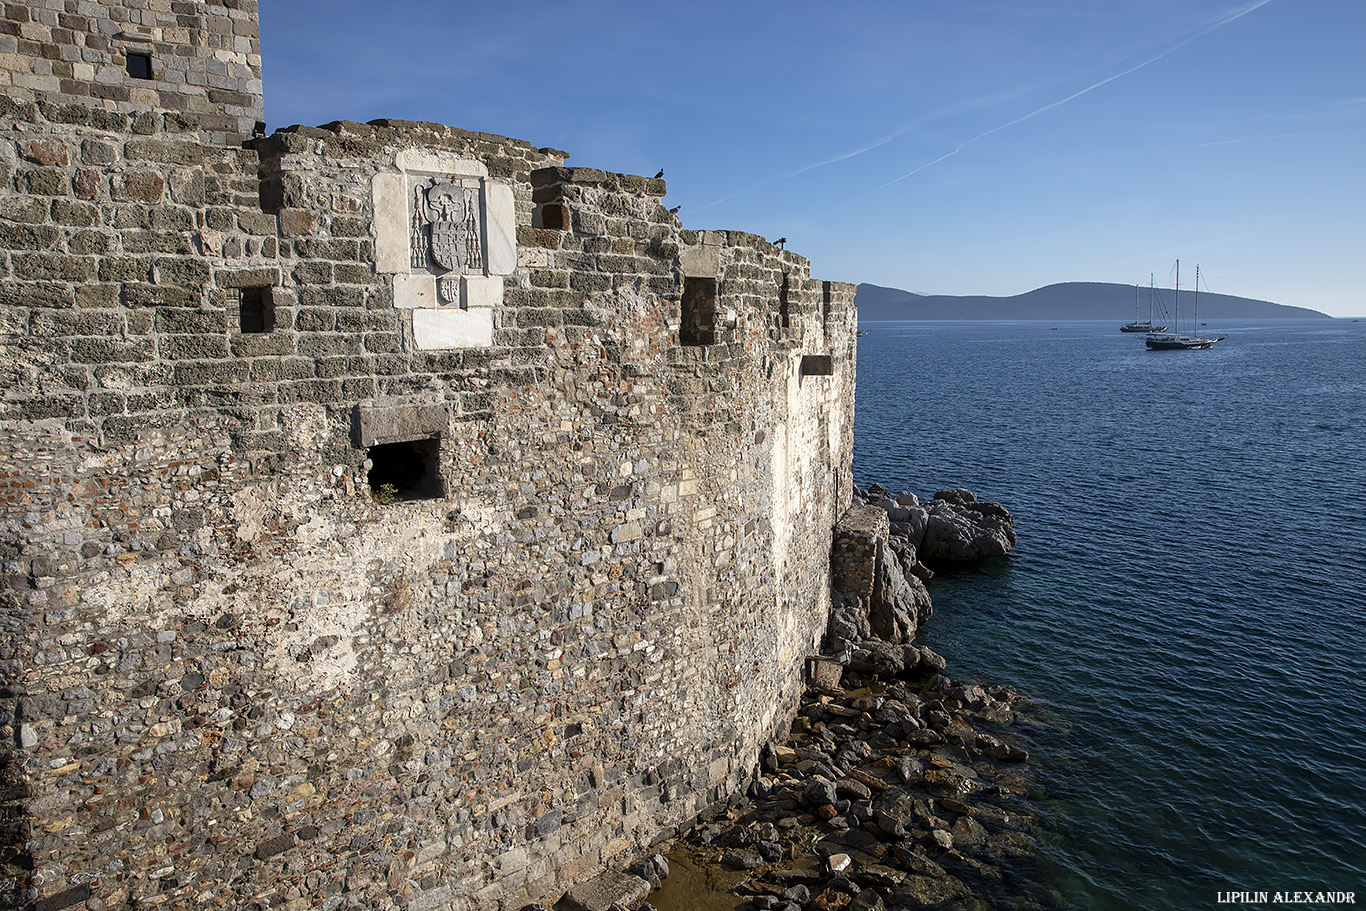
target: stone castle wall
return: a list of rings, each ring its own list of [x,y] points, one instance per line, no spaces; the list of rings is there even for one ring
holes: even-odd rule
[[[748,234],[685,230],[662,203],[663,181],[565,166],[563,153],[492,135],[400,121],[289,129],[241,148],[225,144],[222,123],[191,110],[69,103],[39,95],[0,98],[0,280],[0,634],[4,736],[0,886],[12,902],[112,908],[518,908],[623,860],[744,785],[762,743],[787,723],[827,615],[832,526],[850,500],[855,359],[853,286],[811,280],[807,260]]]
[[[184,0],[27,0],[0,4],[0,93],[15,99],[55,104],[76,103],[117,112],[171,111],[196,115],[210,143],[234,145],[251,136],[262,117],[262,83],[256,0],[217,0],[207,3]]]

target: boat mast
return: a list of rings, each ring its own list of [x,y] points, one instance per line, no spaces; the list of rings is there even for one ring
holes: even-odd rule
[[[1153,320],[1155,297],[1155,277],[1154,273],[1150,273],[1150,312],[1149,323],[1151,327]]]
[[[1194,306],[1194,313],[1193,336],[1198,337],[1199,333],[1198,308],[1198,296],[1200,280],[1199,268],[1199,264],[1197,264],[1195,287]]]
[[[1173,328],[1173,333],[1179,336],[1179,259],[1176,259],[1175,272],[1176,276],[1175,287],[1174,317]]]

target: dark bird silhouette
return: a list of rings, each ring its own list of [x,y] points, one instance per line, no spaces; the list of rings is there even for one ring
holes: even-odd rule
[[[659,179],[663,178],[664,174],[664,169],[660,169],[656,175],[654,175],[654,179]]]
[[[774,244],[780,247],[785,249],[784,245],[787,241],[787,237],[782,237],[773,242]]]
[[[668,210],[670,214],[677,214],[681,208],[681,205],[672,208]]]

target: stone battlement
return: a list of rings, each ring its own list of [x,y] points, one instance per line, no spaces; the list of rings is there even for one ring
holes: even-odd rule
[[[623,861],[745,785],[762,744],[785,727],[801,693],[803,662],[826,626],[833,524],[850,502],[855,362],[854,286],[811,279],[807,260],[749,233],[686,230],[663,204],[664,181],[565,165],[565,153],[498,136],[400,120],[289,128],[235,147],[222,114],[164,98],[89,96],[10,60],[0,148],[0,569],[0,665],[4,726],[0,891],[51,910],[97,901],[108,907],[520,908]],[[47,23],[41,2],[30,20],[74,48],[109,29]],[[235,19],[249,4],[167,4],[180,16]],[[252,4],[243,52],[259,77]],[[225,45],[227,32],[212,26],[187,49]]]

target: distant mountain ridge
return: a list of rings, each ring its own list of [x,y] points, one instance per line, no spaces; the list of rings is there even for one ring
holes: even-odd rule
[[[1135,301],[1134,286],[1097,282],[1070,282],[1051,285],[1010,297],[926,295],[864,283],[858,285],[855,301],[860,322],[895,320],[1112,320],[1122,323],[1134,320]],[[1320,311],[1229,295],[1201,292],[1199,299],[1201,319],[1231,319],[1332,318]],[[1170,289],[1157,289],[1159,302],[1165,307],[1165,318],[1160,311],[1153,320],[1170,324],[1175,292]],[[1195,292],[1182,288],[1183,323],[1188,323]],[[1140,319],[1147,319],[1148,289],[1140,289]]]

